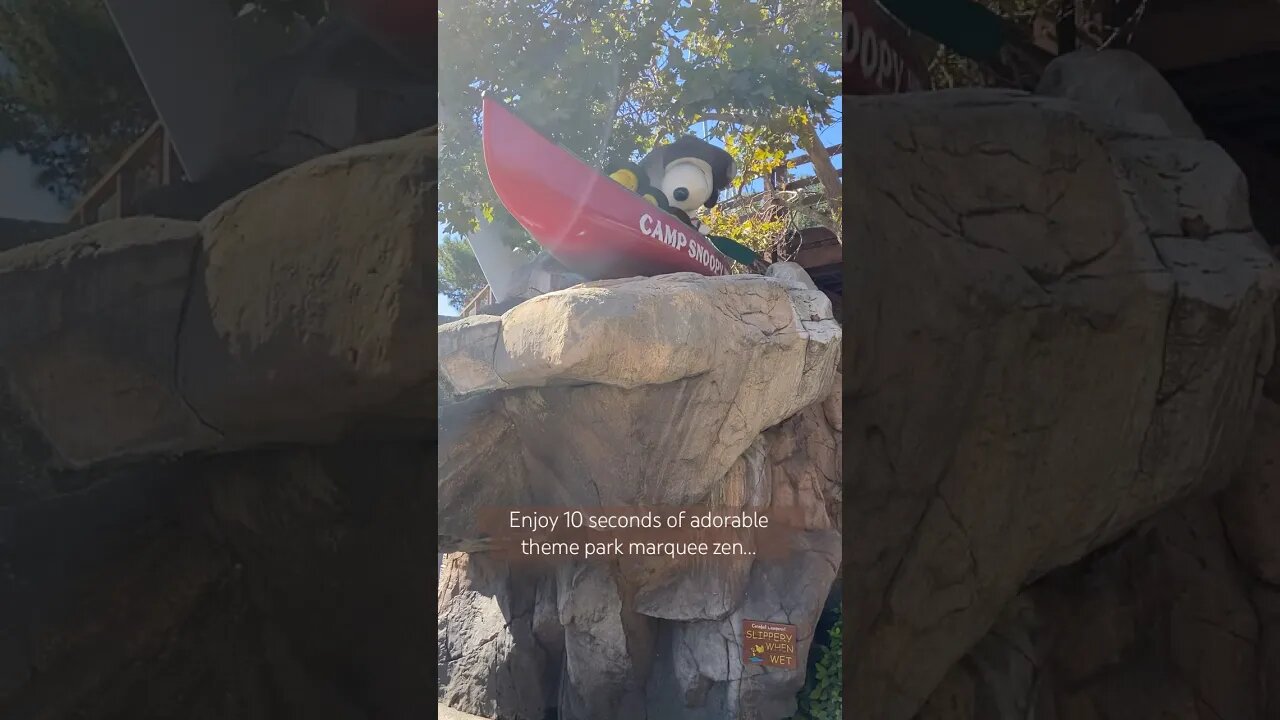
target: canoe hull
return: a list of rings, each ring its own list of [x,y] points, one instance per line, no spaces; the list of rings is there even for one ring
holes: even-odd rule
[[[483,99],[483,143],[485,163],[492,185],[503,205],[550,255],[570,270],[592,280],[691,272],[712,276],[729,274],[730,262],[709,240],[686,224],[642,199],[538,133],[496,100]]]

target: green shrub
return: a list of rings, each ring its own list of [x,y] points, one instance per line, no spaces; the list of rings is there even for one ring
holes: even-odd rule
[[[842,716],[842,616],[837,608],[835,622],[830,628],[824,641],[819,645],[819,638],[815,638],[816,652],[811,651],[811,658],[816,654],[817,662],[811,665],[805,686],[798,696],[799,710],[792,720],[839,720]]]

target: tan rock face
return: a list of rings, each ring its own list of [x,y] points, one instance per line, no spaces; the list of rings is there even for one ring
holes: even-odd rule
[[[1163,124],[1171,136],[1202,140],[1204,135],[1173,89],[1157,70],[1136,54],[1125,50],[1098,51],[1091,49],[1082,49],[1058,58],[1049,64],[1036,90],[1037,94],[1075,100],[1085,114],[1100,122],[1133,123],[1135,118],[1150,119]]]
[[[753,276],[722,278],[674,275],[584,285],[535,298],[498,317],[475,318],[440,326],[440,544],[446,548],[476,551],[447,560],[440,598],[440,699],[452,707],[488,716],[540,717],[553,705],[562,719],[663,717],[675,720],[790,717],[805,674],[746,668],[739,657],[742,619],[782,621],[800,627],[797,655],[804,658],[840,564],[840,455],[839,371],[841,333],[825,296],[799,282]],[[486,554],[476,520],[483,508],[495,506],[703,506],[770,509],[795,523],[788,548],[770,557],[622,558],[615,563],[561,562],[553,571],[510,567]]]
[[[1275,334],[1278,340],[1277,345],[1277,351],[1274,355],[1272,368],[1264,383],[1264,394],[1273,401],[1280,402],[1280,305],[1277,305],[1275,314],[1276,318]],[[1280,263],[1280,246],[1276,246],[1275,253],[1278,263]]]
[[[429,237],[434,236],[434,139],[413,137],[298,167],[241,197],[204,234],[198,224],[142,218],[104,223],[0,253],[0,717],[293,717],[308,718],[429,717],[437,693],[422,677],[430,660],[435,619],[421,607],[431,582],[422,562],[435,544],[429,392],[435,380],[425,310],[435,303],[428,278]],[[353,426],[366,432],[329,443],[336,429]],[[275,438],[298,441],[286,447],[244,449]]]
[[[281,174],[230,201],[203,221],[203,250],[184,323],[179,378],[185,396],[209,424],[226,434],[228,444],[307,440],[332,435],[359,422],[363,414],[429,420],[433,362],[423,350],[432,344],[430,317],[436,314],[431,270],[435,232],[435,134],[424,133],[322,157]]]
[[[62,464],[81,468],[106,459],[180,453],[215,445],[221,436],[205,424],[183,398],[176,384],[176,346],[200,241],[198,226],[183,222],[142,218],[107,222],[74,233],[0,253],[0,306],[22,310],[7,314],[0,326],[0,364],[7,374],[15,402],[53,448]]]
[[[846,415],[855,462],[843,488],[852,510],[845,536],[845,572],[860,578],[860,592],[847,600],[847,642],[856,648],[847,696],[854,717],[909,719],[1025,584],[1100,547],[1186,493],[1223,487],[1241,459],[1272,350],[1277,277],[1273,260],[1250,224],[1239,171],[1216,146],[1200,140],[1101,125],[1069,102],[994,91],[953,91],[922,95],[846,101],[861,130],[846,151],[855,158],[846,206],[855,226],[848,242],[855,258],[851,306]]]
[[[530,502],[557,505],[687,504],[704,501],[762,431],[829,397],[841,354],[840,328],[831,318],[830,303],[823,294],[756,275],[709,279],[687,274],[643,279],[594,283],[542,296],[514,308],[501,318],[481,318],[440,326],[440,381],[443,398],[440,490],[442,539],[471,537],[478,507]],[[470,414],[473,407],[491,404],[494,411]]]
[[[0,366],[8,375],[14,401],[53,448],[63,464],[80,468],[104,461],[207,450],[225,451],[264,443],[330,441],[346,429],[377,427],[423,433],[434,412],[430,397],[436,369],[425,349],[432,344],[429,322],[435,302],[430,270],[435,216],[435,135],[427,132],[322,158],[281,174],[235,198],[200,224],[145,218],[99,223],[78,232],[0,252],[0,302],[25,309],[0,324]]]
[[[6,620],[0,624],[0,717],[150,717],[325,718],[365,720],[372,714],[388,717],[431,717],[437,693],[420,679],[431,662],[436,619],[422,607],[432,583],[424,562],[434,545],[431,451],[420,439],[362,439],[321,447],[292,447],[213,456],[201,454],[170,461],[58,474],[58,487],[41,499],[0,504],[0,591]],[[357,687],[333,682],[334,677],[362,677]],[[14,481],[7,472],[0,476],[0,494]]]
[[[1222,497],[1223,518],[1229,538],[1250,575],[1269,585],[1280,586],[1280,502],[1280,404],[1264,400],[1260,408],[1254,433],[1244,464],[1238,476]]]
[[[1027,717],[1096,720],[1119,717],[1200,720],[1207,717],[1258,720],[1275,716],[1266,689],[1276,677],[1266,655],[1274,651],[1275,593],[1254,585],[1241,570],[1223,531],[1223,522],[1212,500],[1199,499],[1177,505],[1138,527],[1116,545],[1037,582],[1010,602],[990,632],[950,671],[918,715],[918,720],[1020,720]]]

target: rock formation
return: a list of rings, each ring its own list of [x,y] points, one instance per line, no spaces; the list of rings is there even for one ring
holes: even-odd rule
[[[0,718],[323,718],[428,717],[436,703],[430,667],[435,619],[422,609],[431,595],[433,432],[435,372],[426,317],[436,303],[430,277],[434,231],[436,138],[425,133],[320,158],[251,189],[201,223],[144,218],[108,222],[0,252],[0,713]]]
[[[1111,717],[1262,720],[1280,715],[1280,700],[1273,691],[1280,672],[1280,595],[1276,584],[1280,544],[1274,522],[1280,515],[1280,407],[1267,401],[1263,406],[1246,461],[1234,483],[1218,498],[1198,497],[1177,503],[1134,528],[1120,541],[1089,556],[1076,565],[1053,572],[1018,594],[1004,609],[996,623],[933,692],[919,720],[1020,720],[1027,717],[1087,719]]]
[[[452,707],[495,718],[544,718],[553,708],[562,720],[598,718],[786,718],[793,713],[804,673],[745,667],[739,657],[743,618],[799,625],[798,656],[804,657],[840,564],[840,402],[837,390],[842,337],[826,295],[802,283],[751,275],[716,278],[682,275],[592,283],[537,297],[499,316],[478,316],[440,327],[440,543],[446,549],[479,551],[447,557],[439,596],[441,701]],[[678,559],[622,557],[606,564],[575,560],[533,569],[489,556],[479,518],[484,507],[677,507],[764,508],[796,518],[791,546],[782,556]]]
[[[72,229],[64,224],[0,218],[0,252],[16,247],[67,233]]]
[[[14,392],[64,467],[81,468],[143,457],[245,447],[275,442],[323,442],[379,416],[428,423],[434,362],[422,349],[431,345],[429,317],[434,306],[427,235],[435,216],[433,134],[348,150],[301,166],[241,194],[199,223],[149,218],[110,221],[0,254],[0,306],[24,309],[0,322],[0,359]]]
[[[1035,717],[1081,720],[1149,716],[1155,706],[1178,718],[1269,718],[1257,711],[1269,609],[1237,563],[1209,495],[1227,485],[1246,456],[1274,346],[1274,309],[1280,282],[1269,249],[1252,227],[1243,175],[1222,150],[1142,104],[1162,92],[1129,99],[1121,112],[1111,100],[1089,101],[1084,83],[1063,81],[1073,100],[999,91],[956,91],[845,102],[860,130],[848,146],[850,249],[855,258],[845,396],[853,465],[846,478],[845,572],[860,579],[856,594],[846,597],[846,644],[852,646],[846,700],[854,718],[968,720]],[[1254,483],[1231,508],[1265,504],[1267,483]],[[1231,539],[1262,567],[1272,547]],[[1261,521],[1239,518],[1226,523],[1253,538]]]
[[[840,337],[827,297],[801,285],[755,275],[713,281],[686,276],[591,285],[524,304],[506,315],[437,326],[446,350],[439,374],[426,319],[435,302],[430,263],[436,216],[434,134],[426,133],[324,156],[262,182],[197,222],[149,217],[106,222],[52,237],[18,236],[0,255],[0,306],[12,309],[0,322],[0,712],[4,718],[336,718],[427,717],[441,698],[458,707],[537,718],[554,706],[567,718],[643,712],[677,696],[693,710],[669,717],[786,716],[804,673],[765,671],[726,661],[723,639],[745,618],[796,623],[803,656],[839,567]],[[765,508],[800,518],[782,558],[738,559],[711,572],[690,562],[638,562],[621,572],[585,565],[535,577],[480,553],[448,556],[440,589],[444,635],[433,635],[430,551],[467,549],[475,539],[466,520],[484,494],[497,501],[718,503],[720,507]],[[432,656],[447,678],[439,689],[432,680]],[[437,499],[446,505],[436,532]]]
[[[320,158],[257,185],[198,222],[142,218],[25,235],[0,247],[0,676],[0,718],[424,718],[441,703],[479,716],[701,720],[786,718],[804,674],[748,668],[735,655],[742,618],[797,624],[802,656],[838,573],[855,580],[844,596],[848,716],[878,720],[1096,720],[1161,716],[1181,720],[1268,720],[1280,714],[1280,364],[1275,363],[1280,273],[1251,216],[1243,174],[1219,147],[1202,138],[1149,75],[1095,84],[1096,57],[1066,59],[1037,94],[965,90],[845,101],[860,130],[846,146],[851,266],[847,353],[827,298],[782,274],[709,279],[685,275],[593,283],[542,296],[497,316],[438,323],[439,366],[428,356],[436,138],[425,133]],[[793,520],[786,543],[721,563],[655,558],[545,564],[511,562],[478,520],[487,506],[698,505],[774,511]],[[426,557],[444,555],[432,618]],[[852,467],[840,466],[847,420]]]

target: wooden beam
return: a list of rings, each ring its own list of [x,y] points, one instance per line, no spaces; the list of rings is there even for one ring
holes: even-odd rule
[[[741,206],[761,197],[767,196],[768,192],[760,192],[734,198],[721,204],[721,208],[727,210]],[[819,179],[815,176],[811,176],[787,183],[781,189],[785,191],[793,191],[810,187],[819,183]],[[818,201],[814,199],[805,199],[802,205],[812,204]],[[842,168],[836,170],[837,176],[842,178],[843,172]]]
[[[796,254],[794,261],[806,269],[813,268],[819,268],[834,265],[840,265],[843,261],[843,246],[837,242],[811,246],[803,246]]]
[[[1076,6],[1075,0],[1060,0],[1062,7],[1057,18],[1056,29],[1057,46],[1056,55],[1063,55],[1075,50],[1077,45],[1077,29]]]
[[[166,187],[172,184],[173,154],[171,139],[168,130],[162,126],[162,145],[161,158],[160,181],[161,187]]]
[[[812,161],[808,154],[803,154],[794,158],[788,160],[787,163],[790,167],[797,167],[802,166]],[[842,154],[842,142],[826,148],[828,156],[834,156]]]
[[[820,180],[815,176],[811,176],[791,182],[785,183],[782,189],[786,191],[791,191],[803,189],[818,184]],[[836,170],[837,176],[842,178],[843,174],[842,168]]]
[[[1156,68],[1166,71],[1193,67],[1280,50],[1280,3],[1258,3],[1250,5],[1235,5],[1214,3],[1167,10],[1151,9],[1138,25],[1128,48],[1141,55]]]
[[[1187,104],[1213,102],[1220,98],[1235,98],[1242,95],[1252,95],[1266,88],[1280,89],[1280,47],[1276,52],[1262,54],[1216,63],[1166,72],[1164,76]]]

